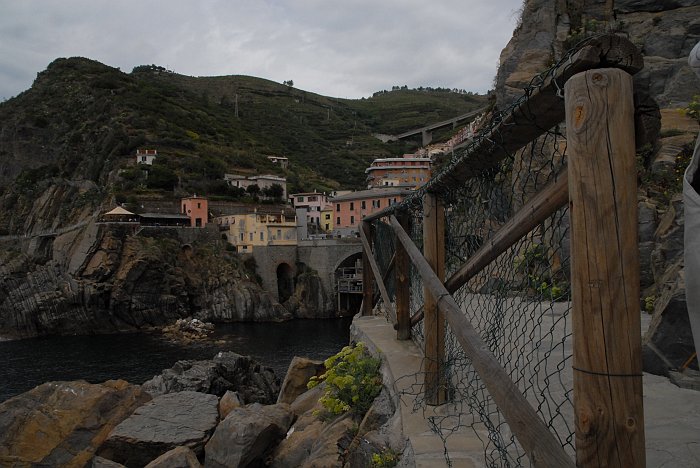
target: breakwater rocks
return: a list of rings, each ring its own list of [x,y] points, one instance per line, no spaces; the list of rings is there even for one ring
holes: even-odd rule
[[[249,358],[228,352],[220,354],[210,361],[182,361],[140,386],[118,380],[95,385],[83,381],[49,382],[0,404],[0,466],[119,467],[145,466],[150,467],[287,467],[292,466],[369,467],[372,455],[387,451],[385,434],[396,409],[384,390],[363,418],[349,414],[323,419],[319,414],[323,384],[305,391],[305,381],[323,370],[323,364],[296,357],[291,364],[281,394],[280,383],[272,371]]]

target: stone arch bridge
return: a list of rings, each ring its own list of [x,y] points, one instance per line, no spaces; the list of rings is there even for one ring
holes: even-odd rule
[[[262,279],[263,287],[267,291],[280,302],[284,302],[293,288],[292,284],[285,284],[297,274],[297,268],[300,263],[318,272],[324,292],[326,307],[332,310],[336,309],[336,301],[335,274],[339,267],[362,252],[362,245],[360,240],[356,238],[341,238],[337,239],[300,240],[297,246],[271,246],[255,247],[253,253],[256,263],[256,270]]]

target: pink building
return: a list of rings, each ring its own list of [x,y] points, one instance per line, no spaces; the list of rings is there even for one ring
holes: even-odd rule
[[[182,213],[190,217],[190,227],[205,227],[208,221],[208,199],[194,195],[193,197],[185,198],[181,199]]]
[[[418,157],[411,154],[407,154],[400,158],[385,158],[375,159],[370,166],[365,171],[367,174],[368,189],[375,187],[401,187],[418,188],[430,179],[430,163],[431,161],[429,157]]]
[[[358,226],[360,222],[364,217],[374,213],[394,204],[399,203],[408,195],[413,192],[404,188],[375,188],[367,190],[354,192],[336,197],[330,200],[334,207],[334,233],[342,235],[353,235],[358,232]]]

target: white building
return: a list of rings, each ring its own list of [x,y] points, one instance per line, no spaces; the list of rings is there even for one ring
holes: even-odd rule
[[[245,190],[250,186],[257,185],[261,191],[261,195],[263,195],[262,190],[271,188],[271,187],[276,184],[280,186],[283,192],[281,197],[283,200],[287,198],[286,178],[272,175],[259,175],[246,177],[246,176],[231,174],[224,174],[224,180],[231,186],[241,188]]]
[[[157,156],[157,150],[153,149],[137,149],[136,156],[136,163],[139,164],[152,165]]]

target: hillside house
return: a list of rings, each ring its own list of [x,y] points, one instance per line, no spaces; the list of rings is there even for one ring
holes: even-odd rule
[[[195,194],[193,197],[183,198],[181,200],[181,205],[182,209],[181,213],[189,218],[191,227],[205,227],[208,221],[208,200],[203,197],[197,197]]]
[[[370,166],[364,171],[367,175],[367,188],[370,189],[377,187],[395,187],[418,188],[430,179],[431,172],[430,165],[431,161],[429,157],[418,157],[408,153],[401,158],[383,158],[375,159]]]
[[[290,194],[290,200],[293,205],[296,212],[300,214],[300,210],[305,213],[307,226],[313,226],[312,230],[315,228],[317,230],[322,228],[321,217],[321,211],[331,208],[328,197],[325,193],[311,192],[304,193]]]
[[[338,235],[345,236],[357,236],[359,224],[363,218],[389,206],[400,202],[413,191],[405,188],[375,188],[367,190],[354,192],[333,198],[329,201],[333,204],[335,218],[333,232]]]
[[[136,164],[152,165],[155,160],[157,156],[157,150],[153,149],[137,149],[136,156]]]
[[[239,253],[252,253],[256,246],[291,245],[297,245],[296,217],[286,213],[271,214],[254,212],[252,213],[229,215],[214,219],[230,244],[234,246]]]
[[[249,177],[233,174],[225,174],[224,179],[230,186],[240,188],[246,190],[253,185],[257,185],[260,190],[259,196],[266,198],[264,191],[271,189],[273,185],[279,185],[282,189],[282,193],[281,197],[284,201],[287,197],[287,187],[285,178],[273,175],[263,175],[247,176]]]
[[[288,158],[279,156],[267,156],[267,159],[271,161],[272,163],[277,165],[281,168],[283,169],[287,169],[289,165],[289,161]]]

